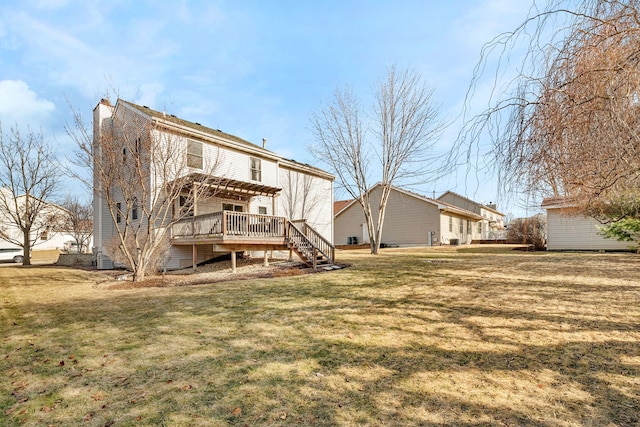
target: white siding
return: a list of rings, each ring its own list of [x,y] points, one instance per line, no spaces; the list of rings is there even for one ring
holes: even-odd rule
[[[464,218],[458,217],[449,213],[443,213],[440,218],[441,228],[441,244],[450,244],[450,239],[458,239],[458,244],[466,244],[471,242],[472,236],[467,233],[468,221],[471,221],[472,233],[473,235],[474,228],[477,229],[477,222]],[[461,222],[462,224],[462,233],[460,232]]]
[[[251,166],[250,159],[253,157],[261,159],[261,184],[274,187],[278,187],[278,167],[275,161],[246,153],[234,150],[224,147],[219,147],[207,143],[204,150],[205,158],[209,159],[209,166],[217,157],[218,163],[213,173],[219,176],[246,182],[257,182],[251,180]]]
[[[559,209],[547,209],[547,244],[548,250],[629,250],[629,243],[625,242],[620,242],[614,239],[606,239],[597,232],[600,225],[596,220],[582,216],[562,214]]]
[[[333,181],[303,171],[281,166],[279,172],[278,187],[282,189],[277,199],[277,210],[276,215],[287,217],[291,220],[303,219],[327,240],[333,243]]]

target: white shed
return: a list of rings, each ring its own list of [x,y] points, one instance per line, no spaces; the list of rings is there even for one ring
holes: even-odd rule
[[[629,250],[629,242],[621,242],[614,239],[608,239],[601,235],[599,229],[602,225],[597,220],[577,213],[571,208],[571,204],[564,198],[552,198],[544,200],[541,206],[547,211],[547,249],[551,251],[574,250],[607,250],[612,251]]]

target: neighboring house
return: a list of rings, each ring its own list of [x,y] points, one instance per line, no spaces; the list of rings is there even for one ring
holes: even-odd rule
[[[68,212],[62,207],[53,203],[47,203],[45,208],[41,212],[40,216],[32,228],[30,239],[32,243],[31,250],[50,250],[55,249],[63,251],[67,249],[68,242],[75,241],[72,231],[65,230],[61,227],[62,219]],[[10,218],[0,209],[0,234],[4,235],[7,239],[0,239],[0,248],[13,248],[18,246],[8,240],[23,242],[22,232]],[[26,196],[22,195],[15,198],[19,205],[24,206]],[[2,197],[11,197],[9,192],[5,189],[0,189],[4,193]]]
[[[234,260],[236,252],[262,253],[266,257],[267,251],[287,250],[296,252],[305,262],[312,263],[312,250],[317,250],[328,259],[333,260],[333,175],[314,167],[287,159],[266,149],[265,142],[259,146],[232,135],[158,111],[119,99],[114,107],[104,99],[94,108],[94,144],[98,144],[101,133],[117,119],[134,117],[136,123],[144,123],[154,138],[175,140],[187,159],[184,175],[198,175],[207,174],[214,196],[194,202],[188,217],[172,225],[170,232],[170,248],[166,265],[167,269],[184,268],[229,252]],[[97,255],[97,268],[113,268],[113,263],[108,254],[109,241],[117,237],[116,228],[104,198],[97,195],[94,199],[94,251]],[[213,176],[202,167],[209,161],[217,163]],[[176,205],[175,210],[184,210],[184,206]]]
[[[505,221],[505,215],[497,210],[496,204],[492,203],[485,205],[474,201],[458,194],[452,191],[447,191],[437,198],[440,201],[445,202],[472,212],[482,217],[482,220],[473,225],[477,228],[473,232],[474,240],[500,240],[506,238]]]
[[[551,251],[574,250],[629,250],[629,243],[606,238],[599,233],[599,229],[602,225],[595,219],[576,213],[568,199],[560,197],[544,199],[541,206],[547,213],[547,249]]]
[[[430,198],[396,187],[392,187],[386,210],[381,242],[386,245],[403,246],[419,245],[432,246],[444,244],[467,244],[478,237],[476,233],[478,229],[477,223],[484,219],[478,214],[443,201]],[[356,200],[350,200],[336,205],[337,211],[335,215],[335,231],[334,240],[336,244],[343,245],[357,243],[369,243],[368,231],[362,207]],[[379,207],[377,203],[380,199],[381,187],[378,183],[370,191],[374,221],[377,222],[377,214]]]

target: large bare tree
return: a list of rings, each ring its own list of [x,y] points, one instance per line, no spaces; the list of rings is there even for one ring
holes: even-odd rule
[[[337,177],[338,183],[362,206],[368,229],[371,253],[377,254],[380,246],[387,203],[393,185],[402,182],[427,182],[435,178],[434,173],[439,167],[433,147],[444,128],[444,122],[439,119],[439,109],[433,101],[433,90],[425,85],[417,72],[410,70],[399,70],[394,66],[388,69],[386,78],[377,84],[374,90],[374,104],[367,114],[349,88],[336,89],[332,102],[321,107],[310,119],[317,144],[310,148],[315,157],[326,164]],[[373,204],[371,199],[374,180],[380,183],[382,191],[379,199]],[[375,213],[373,206],[377,206]]]
[[[92,171],[92,180],[75,173],[94,192],[94,197],[99,199],[113,222],[115,234],[110,242],[105,242],[110,251],[109,256],[114,260],[122,262],[132,270],[134,282],[143,280],[146,274],[157,272],[170,247],[169,239],[171,226],[186,217],[193,215],[196,202],[214,194],[217,187],[213,173],[217,167],[217,156],[207,156],[202,153],[196,158],[187,154],[187,140],[146,117],[133,113],[114,114],[107,122],[96,124],[96,134],[84,122],[79,112],[75,111],[73,124],[68,126],[67,132],[78,145],[74,164]],[[195,161],[200,162],[199,173],[190,173],[189,165]],[[102,100],[106,107],[112,108],[108,101]]]
[[[53,151],[41,133],[30,131],[23,133],[16,127],[12,128],[9,135],[5,135],[0,126],[0,238],[23,248],[23,265],[31,265],[31,249],[35,242],[45,237],[48,232],[54,230],[58,224],[58,219],[48,202],[54,195],[59,181],[60,171]],[[16,229],[18,233],[12,233],[11,228]]]
[[[466,160],[479,150],[479,144],[487,137],[492,143],[487,164],[494,165],[505,189],[515,192],[522,192],[534,201],[544,197],[566,197],[578,211],[606,220],[611,200],[639,193],[640,179],[640,1],[590,0],[579,2],[556,0],[547,2],[544,10],[537,9],[535,1],[530,17],[512,32],[502,34],[486,44],[469,93],[469,101],[492,56],[498,55],[498,69],[494,78],[499,83],[507,70],[515,71],[516,77],[503,86],[494,88],[488,108],[467,121],[454,152]],[[519,63],[509,62],[515,58]]]

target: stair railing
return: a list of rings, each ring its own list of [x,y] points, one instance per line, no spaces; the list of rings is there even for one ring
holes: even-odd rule
[[[287,223],[288,231],[287,235],[293,243],[302,245],[301,252],[310,260],[314,259],[314,266],[317,258],[314,253],[314,249],[321,254],[331,263],[335,263],[335,247],[314,229],[305,222],[303,221],[290,221]]]

